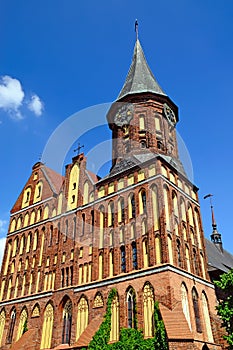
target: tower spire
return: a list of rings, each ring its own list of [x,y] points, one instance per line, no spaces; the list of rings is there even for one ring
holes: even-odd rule
[[[223,251],[221,235],[218,231],[217,228],[217,224],[215,219],[213,203],[212,204],[212,199],[213,195],[211,194],[207,194],[209,195],[204,196],[204,200],[205,199],[209,198],[210,202],[211,213],[212,225],[213,230],[211,236],[211,241],[222,251]]]
[[[121,91],[117,99],[119,100],[126,96],[134,94],[143,93],[148,93],[148,92],[165,96],[167,95],[163,91],[159,85],[152,72],[147,62],[142,48],[138,36],[138,23],[137,18],[135,22],[136,41],[134,49],[133,57],[132,62],[127,75],[125,82]]]

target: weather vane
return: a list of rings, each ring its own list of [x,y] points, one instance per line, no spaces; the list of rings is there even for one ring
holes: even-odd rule
[[[204,196],[204,200],[205,199],[209,198],[210,202],[211,213],[212,217],[212,225],[213,227],[216,226],[215,216],[214,215],[214,211],[213,207],[212,200],[213,195],[211,194],[207,194],[209,195]]]

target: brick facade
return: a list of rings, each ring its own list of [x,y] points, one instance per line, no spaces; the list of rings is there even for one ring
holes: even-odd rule
[[[86,159],[83,153],[72,159],[72,163],[66,166],[66,172],[64,178],[41,163],[35,164],[30,177],[12,209],[1,273],[1,291],[0,312],[5,311],[6,318],[2,339],[2,349],[17,348],[17,343],[19,349],[26,349],[30,340],[30,349],[40,349],[45,307],[50,302],[54,309],[54,320],[52,334],[51,348],[68,348],[61,342],[64,329],[63,311],[67,300],[72,302],[72,314],[71,335],[69,343],[70,349],[82,348],[76,339],[78,304],[83,295],[86,299],[88,306],[88,324],[85,332],[94,335],[95,325],[99,325],[106,311],[106,300],[111,289],[116,287],[119,297],[120,327],[128,327],[127,302],[126,296],[130,286],[136,294],[138,327],[144,330],[143,289],[147,282],[153,288],[154,299],[159,301],[160,309],[166,328],[170,349],[202,349],[206,343],[209,349],[224,349],[221,339],[220,323],[215,312],[216,299],[215,291],[207,273],[207,262],[197,189],[188,179],[179,160],[175,128],[169,121],[164,113],[164,104],[174,111],[178,122],[178,109],[168,97],[149,93],[140,93],[123,98],[122,102],[133,105],[131,120],[128,125],[119,126],[114,120],[116,114],[122,104],[114,103],[108,113],[107,117],[113,136],[113,161],[110,173],[105,178],[100,179],[86,169]],[[27,324],[28,330],[16,344],[20,315],[24,307],[27,311]],[[210,342],[202,306],[204,295],[207,297],[213,340]],[[186,287],[190,314],[190,327],[184,312],[181,290],[182,283]],[[196,328],[196,316],[193,304],[193,289],[198,295],[200,330]],[[12,310],[15,310],[16,319],[10,340],[9,333],[12,323]],[[74,165],[78,169],[77,181],[71,180]],[[103,301],[103,305],[96,306],[94,302],[98,294]],[[154,223],[156,209],[158,213],[158,224]],[[42,183],[37,198],[38,183]],[[78,201],[74,209],[74,201]]]

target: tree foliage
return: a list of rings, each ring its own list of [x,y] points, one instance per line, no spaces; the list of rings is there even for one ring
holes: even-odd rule
[[[229,273],[225,273],[220,276],[220,280],[219,281],[215,281],[215,285],[219,288],[220,288],[224,295],[224,299],[220,301],[218,306],[217,307],[217,311],[219,316],[221,317],[223,325],[226,329],[227,335],[224,335],[224,339],[226,339],[229,345],[229,349],[233,350],[233,268]]]
[[[93,338],[88,347],[89,350],[153,350],[168,350],[168,346],[166,333],[164,324],[159,311],[159,306],[158,302],[155,302],[154,309],[154,319],[155,337],[148,339],[144,339],[143,335],[143,331],[135,328],[121,328],[120,333],[119,341],[112,344],[107,344],[109,343],[111,327],[111,308],[112,302],[115,297],[117,293],[116,289],[112,289],[108,296],[106,313],[103,321],[99,329],[95,334]],[[137,318],[135,321],[135,325],[137,328]]]

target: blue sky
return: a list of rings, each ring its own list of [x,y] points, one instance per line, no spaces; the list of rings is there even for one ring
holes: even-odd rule
[[[134,22],[137,17],[139,24],[139,36],[148,62],[161,87],[179,107],[180,122],[177,127],[190,153],[194,171],[194,182],[200,189],[199,193],[205,234],[208,238],[211,232],[210,212],[209,203],[202,198],[206,193],[214,194],[214,208],[219,230],[222,234],[225,248],[233,253],[231,234],[232,228],[232,208],[233,188],[231,184],[233,168],[232,161],[232,137],[233,115],[232,105],[233,80],[233,24],[232,20],[233,6],[232,0],[162,0],[142,2],[138,0],[78,1],[45,0],[20,2],[3,0],[0,6],[1,53],[0,58],[0,141],[1,149],[0,158],[1,170],[0,193],[0,241],[3,246],[3,238],[6,234],[10,210],[30,174],[32,165],[38,160],[50,135],[60,123],[74,113],[88,107],[115,100],[124,82],[131,61],[135,39]],[[106,139],[107,127],[102,127],[96,135],[102,140]],[[66,158],[68,163],[73,154],[71,149]],[[84,151],[88,152],[88,146],[86,141]],[[89,135],[90,143],[93,138]]]

